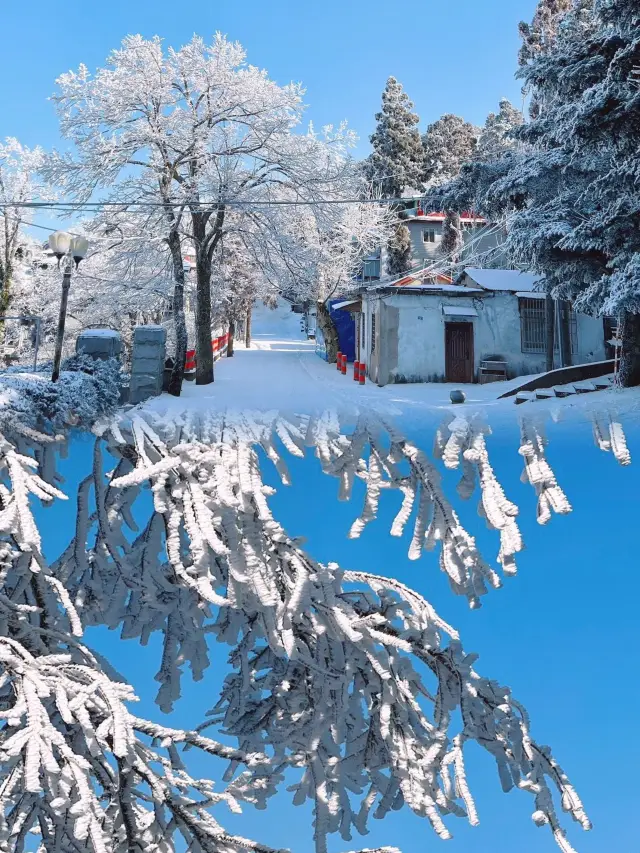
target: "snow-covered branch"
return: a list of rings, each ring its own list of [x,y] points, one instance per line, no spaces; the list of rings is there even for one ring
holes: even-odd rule
[[[474,740],[495,756],[503,789],[518,787],[534,793],[536,822],[550,825],[562,849],[570,850],[554,809],[553,790],[559,793],[565,810],[586,829],[589,825],[578,797],[551,755],[531,738],[529,719],[509,691],[474,670],[476,656],[465,653],[455,630],[445,623],[424,598],[393,579],[316,562],[273,518],[261,472],[259,451],[274,464],[284,484],[290,482],[283,451],[298,457],[312,446],[327,473],[341,478],[340,497],[348,498],[356,477],[366,484],[365,508],[351,532],[357,534],[375,515],[382,488],[398,488],[406,497],[393,531],[398,534],[418,504],[412,551],[417,557],[425,542],[441,545],[441,563],[455,591],[466,594],[474,605],[486,586],[499,584],[498,575],[486,564],[444,494],[436,468],[424,453],[389,426],[363,417],[349,436],[343,434],[337,416],[283,418],[276,413],[187,414],[178,422],[146,413],[120,418],[96,443],[94,474],[80,489],[77,539],[54,567],[85,624],[122,625],[123,636],[146,640],[154,630],[164,635],[158,702],[167,709],[178,699],[181,668],[187,662],[198,679],[208,665],[205,637],[209,632],[232,647],[230,673],[209,719],[196,732],[171,733],[173,739],[237,761],[235,754],[213,741],[197,742],[205,727],[222,725],[249,764],[242,777],[265,797],[276,792],[284,767],[297,772],[293,802],[313,802],[316,849],[325,852],[328,833],[340,832],[347,841],[353,829],[364,834],[370,812],[379,817],[404,804],[429,820],[439,837],[450,838],[447,815],[479,820],[464,770],[465,744]],[[488,460],[482,425],[452,422],[441,449],[450,467],[460,455],[478,471],[485,515],[502,536],[500,559],[508,572],[519,542],[514,507],[503,495]],[[135,529],[131,509],[142,485],[150,484],[155,508],[143,530]],[[104,478],[102,443],[120,460],[115,470]],[[134,728],[161,739],[172,730],[134,721]],[[90,514],[88,492],[95,489],[96,511]],[[96,521],[99,529],[93,545],[89,530]],[[249,757],[264,753],[266,764]]]

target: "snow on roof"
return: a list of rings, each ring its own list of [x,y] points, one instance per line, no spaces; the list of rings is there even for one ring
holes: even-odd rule
[[[335,303],[331,306],[333,310],[338,310],[346,307],[360,302],[360,298],[356,299],[347,300]]]
[[[416,213],[407,216],[407,220],[414,220],[436,222],[444,222],[446,218],[445,212],[426,212],[419,208],[418,208]],[[461,222],[486,223],[486,219],[468,212],[464,212],[460,214]]]
[[[532,292],[536,290],[535,285],[542,283],[542,277],[538,274],[523,272],[518,270],[488,269],[466,268],[457,281],[461,281],[465,274],[483,289],[495,291]]]

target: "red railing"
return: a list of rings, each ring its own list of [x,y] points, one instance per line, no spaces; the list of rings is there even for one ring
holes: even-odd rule
[[[214,357],[214,361],[223,355],[227,351],[229,340],[229,332],[216,338],[212,339],[211,344]],[[195,349],[187,351],[186,355],[185,368],[188,371],[195,370],[196,366],[196,353]]]

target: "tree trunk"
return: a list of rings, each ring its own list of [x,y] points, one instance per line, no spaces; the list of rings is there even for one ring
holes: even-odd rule
[[[217,240],[207,240],[207,221],[210,214],[192,210],[191,214],[193,238],[196,251],[196,385],[208,385],[214,381],[214,365],[211,335],[212,318],[211,305],[211,280],[212,256]]]
[[[13,269],[12,268],[12,262],[7,252],[4,261],[2,264],[0,280],[0,343],[5,344],[5,324],[4,317],[9,307],[11,300],[11,285]]]
[[[545,333],[546,355],[546,370],[549,371],[553,370],[554,366],[555,332],[555,325],[556,321],[555,310],[555,302],[553,298],[550,294],[546,294],[545,301]]]
[[[245,332],[245,347],[248,349],[251,345],[251,340],[252,330],[251,326],[252,318],[252,306],[249,306],[246,313],[244,334]]]
[[[211,296],[210,287],[211,265],[206,258],[198,255],[196,262],[196,385],[210,385],[214,380],[214,366],[211,333]]]
[[[570,304],[565,300],[558,301],[559,321],[559,338],[561,361],[562,367],[566,367],[571,366],[572,362],[571,343],[569,323],[570,309]]]
[[[623,320],[621,358],[619,370],[619,379],[623,387],[635,387],[640,385],[640,314],[632,314],[625,311]]]
[[[233,357],[234,353],[235,320],[229,320],[229,334],[227,350],[226,355],[228,357]]]
[[[329,310],[324,301],[318,301],[317,308],[316,324],[320,329],[325,342],[328,363],[333,364],[337,362],[337,354],[339,350],[339,338],[337,329]]]
[[[180,238],[179,234],[174,230],[169,235],[168,242],[172,257],[174,276],[173,307],[173,313],[175,333],[175,344],[174,363],[168,389],[168,393],[174,396],[180,396],[184,376],[187,347],[187,333],[184,308],[184,289],[185,277]]]

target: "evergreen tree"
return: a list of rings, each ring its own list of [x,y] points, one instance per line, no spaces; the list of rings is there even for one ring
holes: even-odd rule
[[[417,127],[420,118],[413,112],[413,104],[403,90],[401,84],[393,77],[389,77],[382,98],[382,111],[376,114],[377,127],[370,139],[373,150],[367,161],[366,174],[375,184],[376,191],[387,197],[399,197],[406,188],[419,188],[423,157],[420,137]]]
[[[640,94],[636,70],[640,62],[640,8],[636,0],[583,0],[565,17],[554,42],[527,63],[521,74],[544,108],[517,134],[528,146],[527,153],[509,152],[496,162],[466,166],[458,181],[442,189],[440,203],[468,204],[472,197],[485,216],[497,211],[517,210],[511,219],[508,240],[511,251],[531,269],[544,275],[547,289],[555,298],[571,300],[577,310],[597,315],[612,315],[620,318],[623,338],[620,377],[624,386],[640,385],[640,162],[637,154],[640,129]]]
[[[524,124],[524,119],[522,112],[512,105],[509,100],[504,98],[500,101],[498,113],[490,113],[487,118],[478,141],[476,152],[476,158],[485,161],[498,159],[507,151],[516,147],[518,142],[514,135],[515,131]]]
[[[458,116],[451,114],[446,114],[428,127],[422,138],[424,157],[423,180],[427,186],[434,187],[451,180],[459,174],[463,164],[472,159],[478,142],[479,130],[475,126]]]
[[[408,271],[412,265],[412,253],[411,236],[408,228],[400,219],[393,236],[388,246],[387,253],[387,272],[392,276],[399,276]]]
[[[519,28],[522,43],[518,57],[520,66],[525,67],[532,61],[545,52],[551,49],[556,39],[561,22],[572,9],[575,0],[539,0],[531,25],[520,21]],[[534,92],[529,108],[531,118],[538,116],[540,105],[536,92]],[[523,89],[523,94],[527,93],[526,85]]]
[[[527,64],[541,53],[550,49],[556,38],[559,26],[563,18],[571,11],[574,4],[573,0],[539,0],[538,4],[531,23],[521,22],[519,28],[522,43],[519,53],[519,63],[522,67]]]
[[[443,227],[443,235],[440,247],[442,253],[449,261],[452,266],[458,262],[463,245],[463,238],[460,214],[451,210],[447,210]]]

